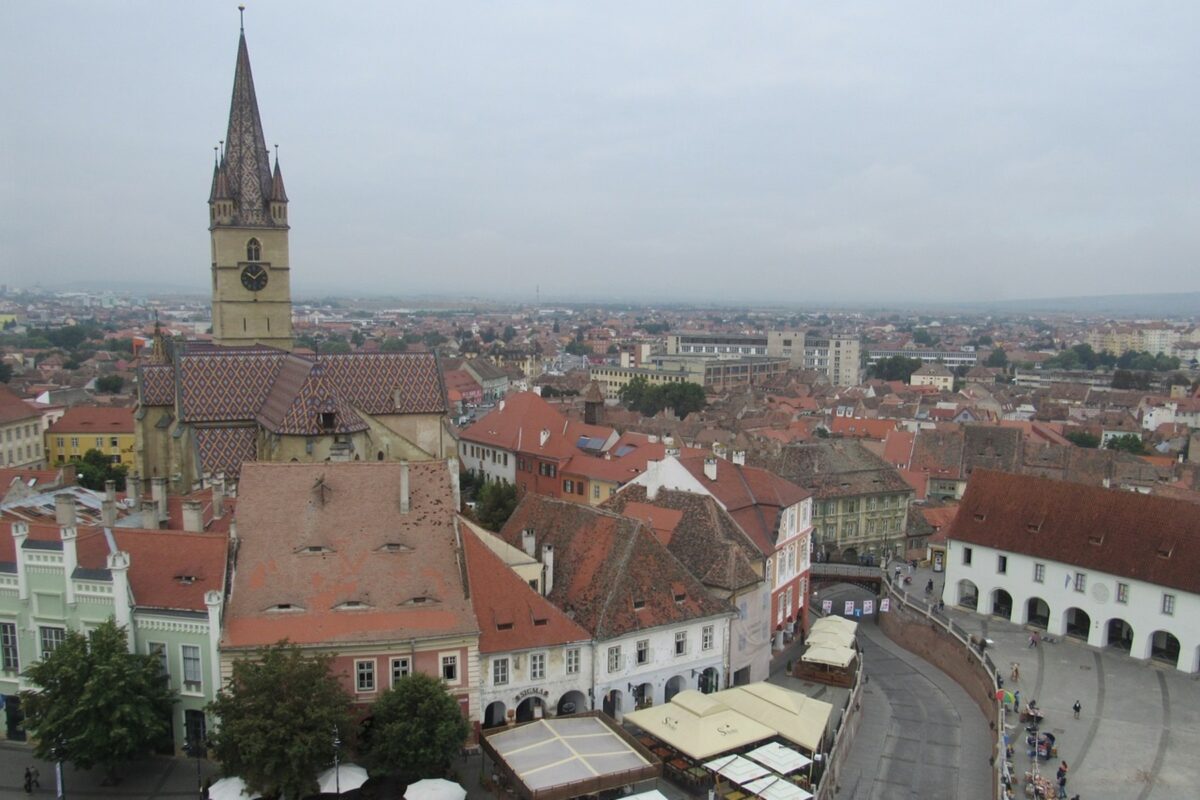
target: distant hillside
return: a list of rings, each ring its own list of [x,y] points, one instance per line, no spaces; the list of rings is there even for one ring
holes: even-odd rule
[[[945,304],[965,309],[990,310],[1011,313],[1045,313],[1052,312],[1085,315],[1141,318],[1192,317],[1200,316],[1200,292],[1111,295],[1085,297],[1070,297]]]

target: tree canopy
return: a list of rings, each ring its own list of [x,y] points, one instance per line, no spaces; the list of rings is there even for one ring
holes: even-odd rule
[[[880,359],[876,364],[868,367],[868,373],[870,377],[876,378],[887,381],[901,381],[907,384],[911,379],[912,374],[922,366],[923,362],[919,359],[900,356],[894,356]]]
[[[467,738],[469,729],[456,700],[445,688],[442,681],[421,673],[414,673],[400,679],[373,704],[371,724],[361,752],[368,768],[374,776],[398,773],[401,780],[407,783],[423,778],[443,775]]]
[[[1083,431],[1070,431],[1065,434],[1065,438],[1077,446],[1083,448],[1098,448],[1101,440],[1096,435]]]
[[[120,392],[124,384],[124,380],[120,375],[114,374],[102,376],[96,379],[95,387],[98,392],[108,394],[115,394]]]
[[[220,719],[220,727],[212,736],[213,748],[226,773],[243,778],[249,788],[266,796],[299,797],[317,792],[317,775],[333,763],[335,730],[343,741],[352,737],[351,697],[330,673],[331,655],[307,656],[295,645],[285,641],[258,651],[252,658],[235,660],[229,680],[208,709]]]
[[[517,504],[516,486],[495,481],[486,481],[480,486],[476,495],[477,502],[476,515],[480,523],[489,530],[499,531],[515,509]]]
[[[113,462],[110,457],[96,448],[87,450],[82,459],[72,459],[71,463],[75,465],[79,484],[86,488],[98,491],[104,490],[106,481],[111,480],[116,481],[116,490],[124,491],[128,466]]]
[[[686,382],[651,385],[645,377],[638,376],[620,390],[619,397],[622,404],[628,409],[637,411],[645,416],[653,416],[666,408],[672,409],[678,418],[683,419],[689,414],[703,409],[707,403],[703,387],[698,384]]]
[[[84,770],[99,765],[112,778],[120,765],[148,753],[169,733],[175,697],[166,679],[157,656],[128,652],[126,632],[111,618],[86,635],[69,630],[64,641],[43,660],[32,665],[24,675],[42,691],[22,693],[26,729],[33,735],[35,757],[54,761],[54,749],[61,744],[67,761]]]
[[[1105,445],[1107,449],[1123,451],[1136,455],[1143,455],[1148,452],[1141,437],[1133,433],[1111,437]]]
[[[988,356],[984,363],[988,367],[998,367],[1002,368],[1007,366],[1008,360],[1006,351],[1001,347],[996,347]]]

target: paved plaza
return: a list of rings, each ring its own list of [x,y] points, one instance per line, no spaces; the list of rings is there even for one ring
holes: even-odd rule
[[[1080,794],[1083,800],[1173,800],[1200,795],[1200,678],[1170,667],[1136,660],[1115,649],[1095,649],[1073,639],[1058,639],[1030,649],[1028,629],[993,617],[958,610],[947,605],[946,614],[970,633],[983,635],[994,641],[990,657],[1003,671],[1007,689],[1019,689],[1023,700],[1034,697],[1047,714],[1043,729],[1058,736],[1059,758],[1069,763],[1068,795]],[[916,597],[924,598],[923,586],[930,577],[935,581],[934,598],[942,591],[942,576],[918,569],[912,584]],[[1022,775],[1032,762],[1020,746],[1014,764]],[[1010,681],[1011,663],[1019,663],[1019,681]],[[1077,699],[1083,707],[1079,719],[1073,719],[1072,706]],[[1055,764],[1046,765],[1053,776]]]

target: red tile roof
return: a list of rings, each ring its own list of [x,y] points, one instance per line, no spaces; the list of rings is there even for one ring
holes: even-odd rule
[[[57,434],[132,434],[134,430],[134,409],[130,407],[120,408],[101,406],[76,406],[71,408],[48,428],[47,432]]]
[[[256,647],[286,638],[301,644],[332,645],[474,634],[478,629],[464,583],[456,514],[446,461],[409,463],[410,511],[400,512],[401,475],[405,465],[394,462],[364,463],[250,463],[243,465],[237,511],[239,545],[236,574],[223,637],[224,647]]]
[[[0,424],[40,417],[40,411],[15,394],[5,384],[0,384]]]
[[[460,519],[463,537],[471,599],[480,628],[479,649],[481,653],[508,652],[552,645],[590,640],[589,634],[531,587],[510,568],[482,541],[480,537],[495,535],[484,531],[475,531],[471,523]]]
[[[885,439],[888,433],[896,429],[896,421],[891,419],[882,419],[836,416],[831,421],[831,432],[836,435],[860,438],[868,438],[880,440]]]
[[[464,441],[496,447],[511,452],[566,460],[580,452],[576,445],[581,437],[597,438],[606,441],[616,432],[611,428],[585,424],[569,420],[557,409],[540,396],[531,392],[511,393],[491,412],[461,432],[460,438]],[[542,441],[543,431],[547,437]]]
[[[977,469],[973,473],[947,538],[1036,557],[1200,594],[1200,517],[1194,505],[1185,501],[1035,477]]]

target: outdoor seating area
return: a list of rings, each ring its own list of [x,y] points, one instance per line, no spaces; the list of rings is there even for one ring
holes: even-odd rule
[[[828,616],[813,622],[806,639],[806,649],[799,662],[793,664],[792,675],[801,679],[836,686],[849,687],[853,681],[853,664],[858,654],[855,642],[857,623],[838,616]]]
[[[597,711],[583,714],[545,719],[499,730],[481,738],[483,753],[494,762],[496,773],[503,785],[524,800],[560,800],[622,788],[659,777],[662,768],[655,755],[607,717]]]
[[[711,790],[729,800],[758,796],[779,800],[802,800],[809,795],[812,761],[808,754],[821,752],[834,706],[770,683],[756,683],[706,695],[692,690],[680,692],[664,705],[627,714],[624,722],[639,731],[638,741],[663,761],[665,778],[695,795]]]

